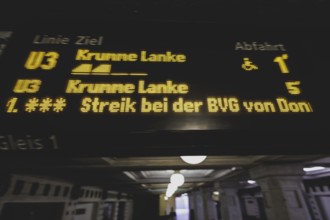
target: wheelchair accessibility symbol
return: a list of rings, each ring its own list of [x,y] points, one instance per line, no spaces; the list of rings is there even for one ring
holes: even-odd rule
[[[258,70],[258,66],[254,64],[253,63],[249,58],[243,58],[243,64],[241,66],[243,69],[247,71]]]

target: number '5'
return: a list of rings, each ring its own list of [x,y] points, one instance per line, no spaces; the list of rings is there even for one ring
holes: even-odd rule
[[[31,51],[26,61],[25,66],[26,69],[34,70],[35,69],[40,68],[44,70],[48,70],[52,69],[56,66],[59,55],[57,52],[52,51],[48,52],[40,51]],[[46,63],[43,64],[44,58],[46,62]]]
[[[292,81],[290,82],[285,82],[286,87],[289,93],[293,95],[296,95],[301,93],[301,91],[299,87],[300,83],[300,81]]]

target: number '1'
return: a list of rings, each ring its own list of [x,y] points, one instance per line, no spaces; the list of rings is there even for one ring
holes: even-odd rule
[[[288,59],[288,54],[282,54],[284,55],[275,57],[273,61],[277,63],[278,63],[281,73],[285,73],[283,74],[289,73],[289,70],[285,62],[286,59]]]

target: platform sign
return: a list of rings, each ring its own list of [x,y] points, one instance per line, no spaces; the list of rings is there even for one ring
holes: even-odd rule
[[[259,145],[258,140],[267,137],[266,145],[277,143],[276,148],[267,152],[280,152],[291,146],[292,152],[299,151],[295,148],[306,141],[302,136],[319,134],[327,120],[324,113],[323,93],[319,85],[324,79],[325,72],[317,72],[308,47],[305,43],[301,30],[294,30],[289,27],[279,29],[272,27],[225,27],[215,24],[145,23],[105,23],[97,26],[68,26],[64,28],[60,25],[6,29],[0,31],[0,154],[11,152],[49,152],[99,154],[115,154],[119,152],[125,154],[125,148],[142,152],[147,148],[155,147],[154,152],[165,152],[168,146],[176,146],[176,152],[180,152],[180,146],[186,145],[185,150],[193,145],[200,149],[212,149],[212,152],[249,153],[249,147],[253,146],[253,153],[263,152],[262,148],[254,148]],[[222,142],[228,144],[234,136],[236,149],[221,145]],[[286,144],[282,140],[282,133],[291,140]],[[165,140],[158,140],[159,133]],[[224,142],[218,141],[217,137],[223,138]],[[243,141],[247,136],[250,141]]]

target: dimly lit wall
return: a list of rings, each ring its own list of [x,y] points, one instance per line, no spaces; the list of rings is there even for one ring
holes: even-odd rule
[[[156,220],[158,219],[159,209],[159,196],[157,195],[141,194],[137,194],[135,195],[134,196],[134,201],[133,216],[133,220]]]

